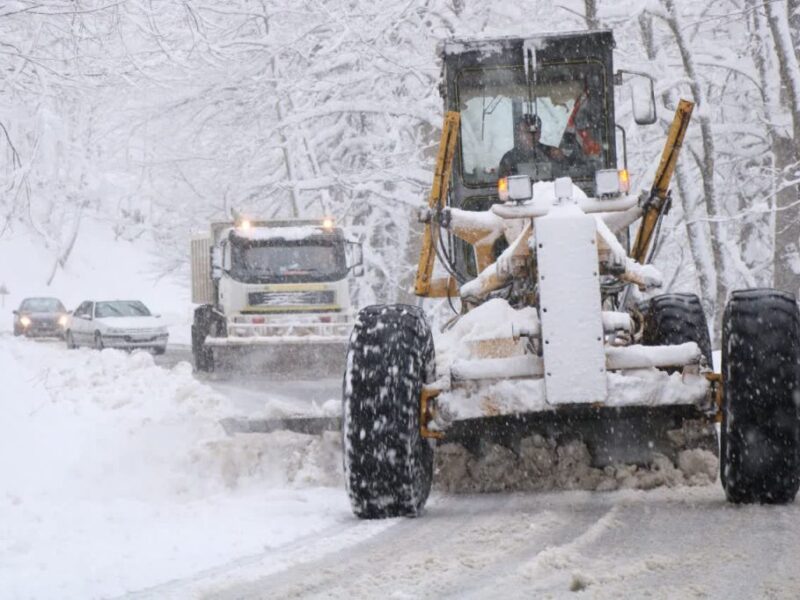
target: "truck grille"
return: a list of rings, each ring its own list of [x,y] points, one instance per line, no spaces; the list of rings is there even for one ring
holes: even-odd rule
[[[335,291],[331,290],[324,290],[320,291],[297,291],[263,292],[254,292],[248,294],[248,301],[251,306],[274,306],[297,305],[327,305],[334,304],[335,300]]]

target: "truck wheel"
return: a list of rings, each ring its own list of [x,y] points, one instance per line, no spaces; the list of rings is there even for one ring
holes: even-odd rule
[[[105,347],[102,337],[102,336],[99,331],[94,333],[94,349],[99,350],[103,350]]]
[[[800,392],[800,312],[792,295],[772,289],[758,289],[734,292],[726,308],[723,320],[722,369],[724,390],[721,435],[720,474],[728,501],[736,503],[764,503],[783,504],[793,501],[800,485],[800,409],[795,398]]]
[[[688,342],[693,342],[697,343],[709,366],[712,366],[711,344],[706,317],[699,298],[693,294],[674,293],[660,295],[652,298],[645,310],[641,311],[645,314],[642,344],[649,346],[682,344]]]
[[[74,349],[77,347],[74,340],[72,332],[69,329],[65,334],[65,340],[66,348],[69,349]]]
[[[344,382],[343,408],[344,469],[346,486],[354,515],[367,519],[417,515],[422,510],[430,491],[433,473],[433,446],[420,434],[420,399],[423,383],[434,376],[434,350],[431,332],[423,313],[419,308],[405,305],[368,306],[359,312],[350,338]]]
[[[206,306],[202,306],[195,310],[194,317],[194,322],[191,328],[192,352],[196,371],[201,372],[212,372],[214,369],[214,359],[212,350],[205,345],[205,339],[209,335],[213,318],[213,313],[210,307]]]

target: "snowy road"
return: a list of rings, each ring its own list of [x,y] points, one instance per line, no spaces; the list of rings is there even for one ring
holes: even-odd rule
[[[725,503],[721,489],[716,485],[699,488],[601,493],[574,492],[469,496],[436,496],[423,518],[382,523],[355,523],[324,538],[308,539],[303,545],[272,552],[196,581],[169,588],[169,592],[214,599],[299,598],[573,598],[578,590],[581,598],[800,598],[800,507],[733,507]],[[283,564],[274,568],[277,556]]]
[[[67,353],[61,345],[0,337],[0,373],[3,378],[0,427],[0,598],[428,598],[573,598],[683,598],[800,598],[800,501],[785,507],[736,507],[726,504],[719,485],[596,493],[580,491],[454,496],[435,491],[422,518],[363,522],[352,517],[343,488],[338,435],[310,436],[287,433],[224,436],[217,419],[242,409],[219,382],[195,380],[188,365],[167,355],[159,367],[149,355],[84,349]],[[251,390],[253,403],[279,407],[326,394],[324,385],[258,383]]]
[[[327,402],[333,401],[337,403],[341,400],[341,376],[332,377],[328,376],[315,380],[307,379],[275,379],[268,376],[251,374],[240,376],[229,373],[220,374],[198,374],[194,376],[231,401],[236,408],[240,417],[263,416],[267,408],[289,416],[315,414],[319,414],[319,410]],[[167,368],[171,368],[182,361],[192,363],[191,349],[188,345],[171,344],[163,356],[155,357],[155,363]]]

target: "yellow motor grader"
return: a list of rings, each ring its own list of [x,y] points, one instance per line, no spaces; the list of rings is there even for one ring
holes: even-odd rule
[[[669,184],[694,105],[686,100],[678,104],[652,188],[646,193],[631,195],[626,167],[624,130],[614,122],[614,85],[627,76],[613,71],[611,31],[533,37],[448,41],[442,45],[444,125],[429,202],[419,217],[425,225],[415,289],[418,296],[447,298],[458,313],[435,339],[424,310],[410,305],[369,306],[359,312],[350,338],[344,379],[343,422],[345,480],[354,514],[365,519],[419,514],[432,484],[435,445],[454,440],[479,453],[484,439],[512,448],[532,432],[561,440],[577,439],[588,445],[594,464],[644,463],[655,453],[673,457],[679,448],[695,445],[717,452],[715,424],[721,421],[720,478],[731,502],[789,503],[800,485],[800,422],[796,398],[800,391],[800,316],[793,296],[770,288],[733,292],[723,318],[721,375],[713,372],[708,326],[700,299],[692,294],[658,293],[663,277],[650,262],[662,219],[670,204]],[[633,111],[637,125],[656,121],[652,83],[643,100],[634,98]],[[633,288],[646,293],[648,301],[636,300]],[[622,161],[618,155],[617,137],[622,139]]]

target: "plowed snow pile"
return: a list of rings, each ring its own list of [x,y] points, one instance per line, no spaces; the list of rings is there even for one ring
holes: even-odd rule
[[[494,491],[572,489],[607,491],[619,489],[649,489],[660,486],[705,485],[715,481],[718,466],[717,459],[712,452],[699,449],[683,450],[678,455],[677,467],[665,456],[656,455],[649,468],[630,465],[609,466],[602,469],[590,467],[590,454],[585,444],[575,441],[561,445],[540,436],[532,436],[522,440],[518,454],[500,445],[492,445],[479,456],[471,454],[462,445],[446,444],[436,449],[435,482],[438,488],[450,492],[490,492]]]
[[[227,437],[217,421],[233,412],[226,399],[195,379],[187,362],[168,370],[155,365],[150,354],[87,350],[67,351],[62,345],[0,336],[0,598],[81,598],[114,596],[215,567],[242,556],[255,554],[351,518],[341,482],[339,437],[277,434]]]

